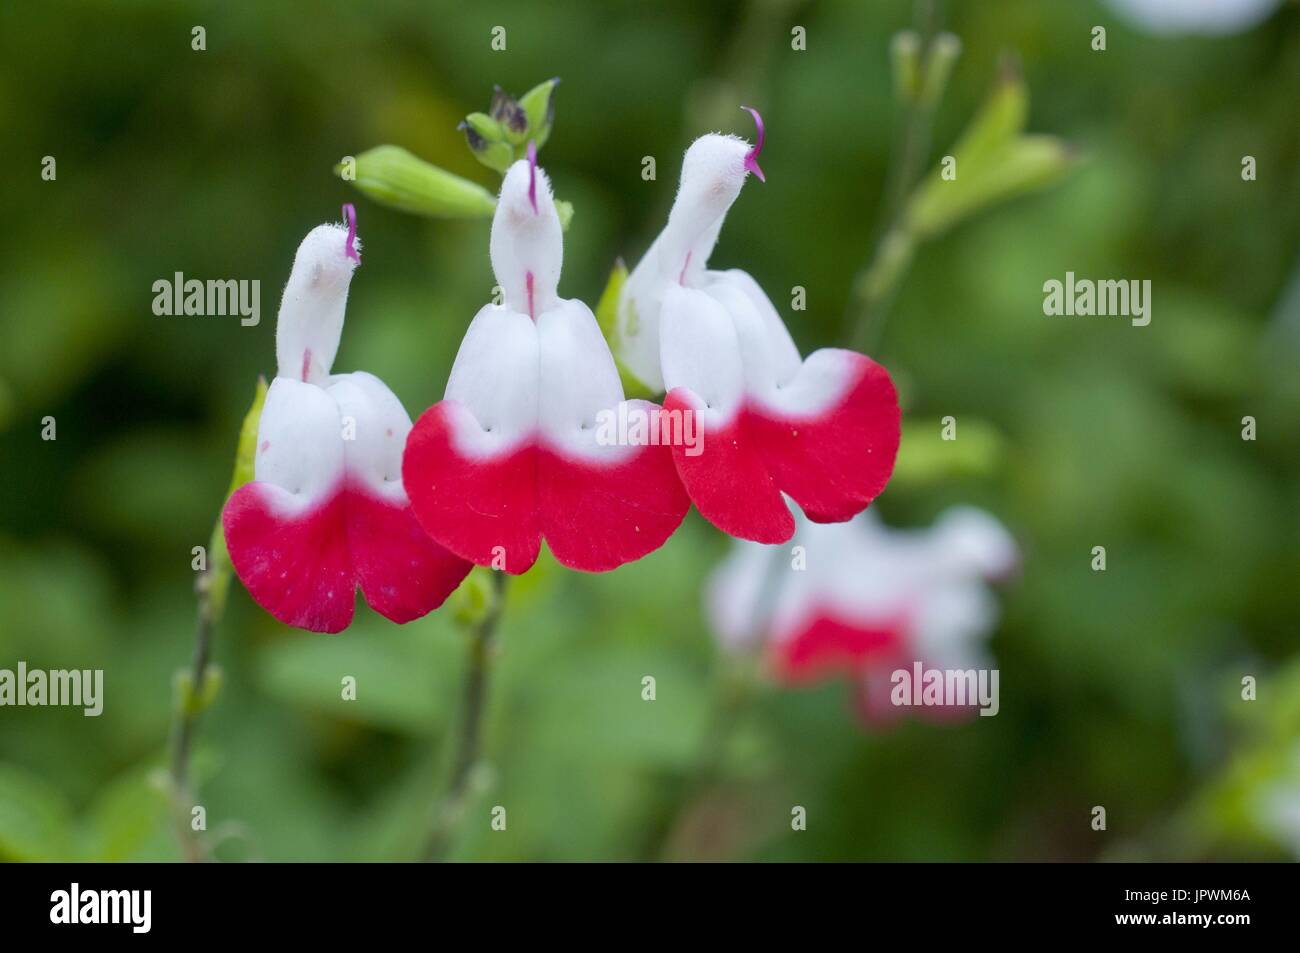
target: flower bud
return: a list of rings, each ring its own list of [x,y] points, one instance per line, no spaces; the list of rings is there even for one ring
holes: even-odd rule
[[[385,205],[401,210],[431,217],[472,219],[490,217],[495,209],[495,197],[481,186],[424,161],[398,146],[381,145],[357,156],[355,186],[369,197]]]

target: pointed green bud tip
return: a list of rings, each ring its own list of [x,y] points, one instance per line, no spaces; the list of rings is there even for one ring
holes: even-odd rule
[[[507,140],[516,145],[521,144],[526,140],[529,129],[528,117],[521,103],[508,94],[499,86],[495,86],[489,110],[490,117],[501,125]]]
[[[554,119],[555,107],[553,94],[560,81],[558,76],[537,85],[520,99],[520,104],[526,114],[528,134],[540,149],[549,137]]]
[[[919,34],[912,30],[903,30],[893,36],[890,47],[891,62],[893,71],[895,94],[902,102],[912,102],[918,95],[920,90],[921,60],[921,46]]]
[[[435,218],[473,219],[490,217],[495,209],[495,196],[479,185],[420,159],[406,150],[394,145],[381,145],[356,156],[354,186],[379,203],[403,211]],[[508,151],[508,144],[496,143]]]
[[[961,40],[953,34],[945,32],[934,37],[926,53],[918,98],[923,105],[932,106],[938,103],[944,92],[953,67],[961,51]]]

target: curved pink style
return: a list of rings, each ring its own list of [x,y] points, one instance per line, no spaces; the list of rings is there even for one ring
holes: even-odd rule
[[[744,165],[747,170],[755,174],[760,181],[765,183],[765,176],[758,164],[757,159],[763,148],[765,140],[765,127],[760,113],[754,108],[747,106],[741,106],[743,110],[748,111],[754,119],[757,127],[755,145],[745,157]]]
[[[342,207],[342,212],[348,224],[348,232],[345,247],[345,254],[352,260],[360,263],[359,255],[355,247],[357,232],[357,218],[355,208],[352,203],[345,203]]]

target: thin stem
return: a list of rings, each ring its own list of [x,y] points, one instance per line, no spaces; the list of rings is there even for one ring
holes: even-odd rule
[[[900,135],[888,175],[882,206],[881,226],[872,257],[857,274],[852,285],[852,306],[858,314],[851,327],[850,347],[868,351],[878,342],[896,290],[911,261],[915,240],[906,221],[907,199],[929,152],[931,127],[935,103],[913,94],[904,101]],[[939,21],[938,0],[916,0],[915,20],[922,60],[917,72],[923,74]]]
[[[493,593],[483,617],[473,629],[465,678],[458,738],[450,782],[439,806],[424,854],[425,859],[432,862],[443,859],[466,806],[473,770],[480,758],[482,723],[486,708],[487,682],[495,634],[504,608],[508,575],[503,571],[494,571],[493,576]]]
[[[196,635],[191,666],[189,694],[175,700],[175,720],[173,724],[171,774],[176,831],[183,858],[189,863],[207,860],[206,848],[191,825],[193,794],[190,776],[190,760],[195,730],[200,715],[191,701],[203,695],[211,653],[211,643],[215,625],[210,596],[210,572],[205,570],[195,582],[198,602]]]

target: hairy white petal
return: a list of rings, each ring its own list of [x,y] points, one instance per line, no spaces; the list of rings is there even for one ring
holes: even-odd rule
[[[326,224],[315,227],[300,244],[281,302],[276,335],[277,376],[322,385],[329,373],[339,345],[349,286],[356,263],[346,252],[347,229],[340,225]]]
[[[661,311],[665,294],[671,286],[701,287],[707,280],[707,265],[727,212],[739,194],[746,177],[745,156],[750,152],[750,143],[733,136],[710,134],[697,139],[685,153],[678,190],[667,224],[626,280],[618,311],[619,356],[639,379],[657,390],[665,386],[659,363]]]
[[[549,180],[543,169],[531,167],[527,160],[519,160],[510,167],[504,178],[491,230],[490,255],[497,281],[505,293],[505,303],[508,308],[534,318],[555,306],[563,256],[562,231]],[[529,292],[530,273],[532,287],[531,302]]]

